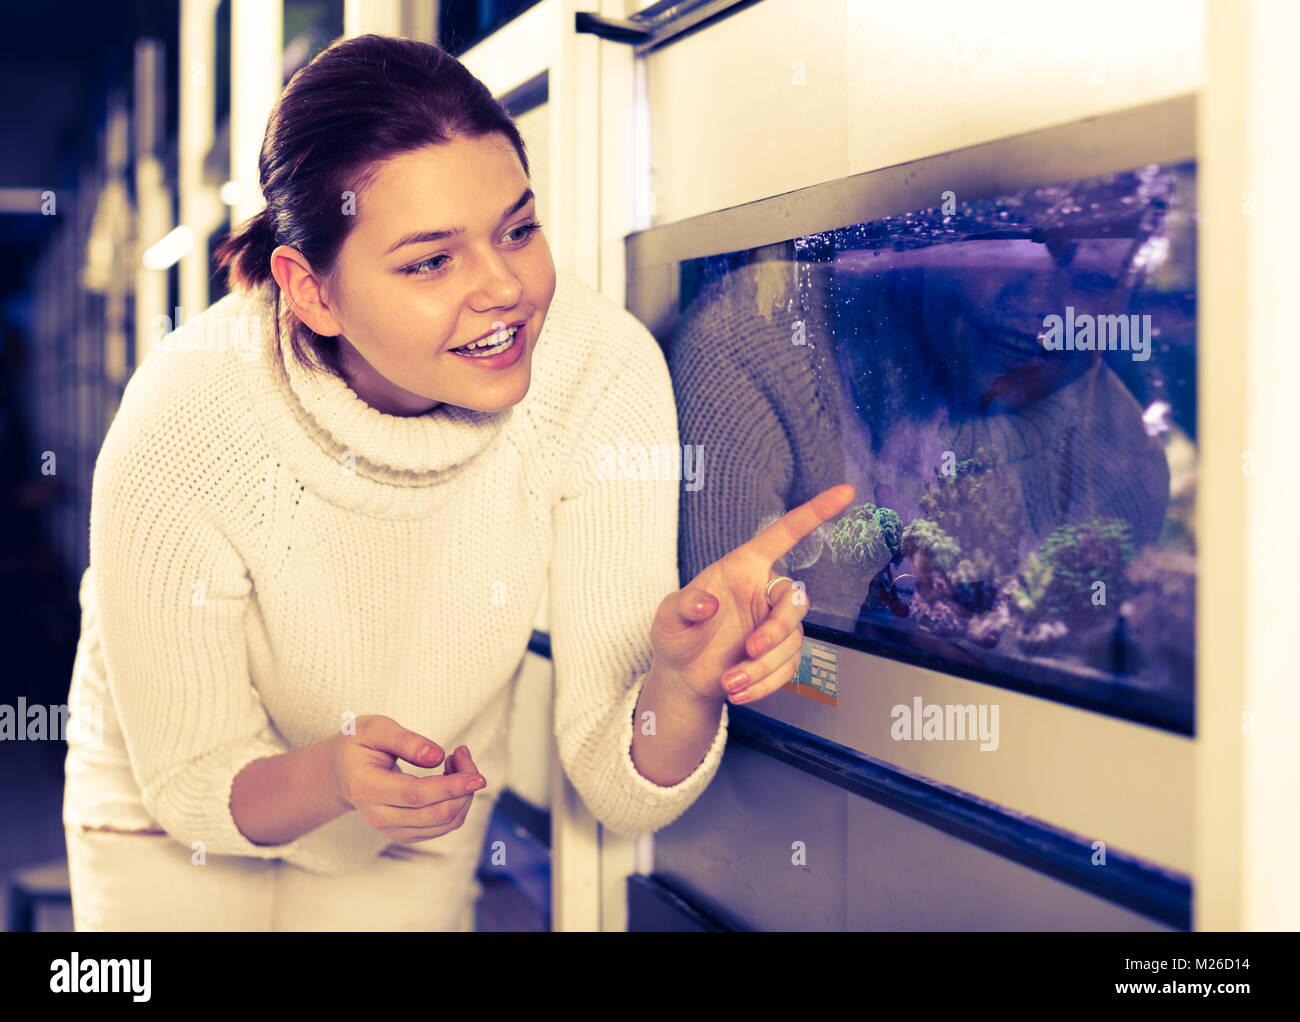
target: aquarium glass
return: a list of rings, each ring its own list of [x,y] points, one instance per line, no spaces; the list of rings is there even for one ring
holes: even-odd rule
[[[1155,165],[972,200],[945,192],[932,207],[769,245],[680,263],[678,312],[665,348],[677,395],[681,443],[700,470],[682,489],[680,568],[684,586],[699,570],[821,490],[847,480],[857,489],[851,508],[798,545],[776,569],[803,584],[808,600],[806,632],[919,664],[1190,731],[1195,667],[1196,299],[1195,164]]]

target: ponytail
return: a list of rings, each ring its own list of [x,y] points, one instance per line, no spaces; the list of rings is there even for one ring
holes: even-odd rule
[[[221,241],[213,255],[216,271],[226,271],[228,290],[232,285],[247,293],[271,279],[270,256],[277,246],[271,211],[268,205],[245,222],[240,228]]]

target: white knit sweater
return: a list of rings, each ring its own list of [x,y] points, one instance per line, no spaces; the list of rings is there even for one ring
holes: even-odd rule
[[[181,843],[203,842],[208,853],[282,859],[320,873],[343,873],[371,861],[390,843],[355,811],[283,845],[254,845],[236,828],[229,805],[232,780],[249,761],[311,744],[339,731],[347,715],[384,714],[451,750],[467,743],[487,783],[460,829],[407,850],[459,854],[481,847],[504,776],[512,679],[524,653],[546,586],[554,668],[554,729],[564,770],[597,819],[619,835],[647,834],[675,820],[716,774],[726,742],[727,708],[707,757],[688,778],[667,789],[638,774],[630,755],[635,708],[652,656],[650,625],[659,600],[677,588],[678,481],[609,478],[606,444],[678,445],[675,403],[666,363],[652,335],[628,311],[561,270],[523,402],[496,414],[445,405],[417,418],[381,414],[336,377],[307,372],[291,357],[286,330],[276,331],[270,285],[248,296],[233,292],[165,338],[133,373],[100,452],[93,477],[89,565],[81,584],[82,626],[71,686],[64,824],[163,829]],[[103,746],[95,750],[88,710],[103,705]],[[403,764],[401,770],[421,776],[443,771]]]

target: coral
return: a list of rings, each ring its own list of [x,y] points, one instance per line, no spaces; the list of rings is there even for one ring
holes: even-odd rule
[[[1009,614],[1014,613],[1018,608],[1013,595],[1019,584],[1019,576],[1013,573],[997,577],[994,581],[995,591],[994,608],[1005,608]]]
[[[836,563],[853,565],[869,571],[873,575],[890,563],[898,564],[902,557],[901,545],[902,537],[901,522],[896,512],[867,502],[852,507],[838,517],[827,538],[827,544]]]
[[[1082,524],[1061,526],[1045,539],[1040,558],[1052,571],[1036,610],[1038,615],[1058,618],[1071,625],[1081,625],[1099,612],[1114,613],[1131,588],[1124,569],[1134,554],[1130,529],[1127,523],[1114,519],[1097,518]],[[1104,581],[1106,588],[1105,604],[1093,604],[1093,582]]]
[[[961,555],[960,545],[939,526],[929,519],[917,518],[911,522],[903,532],[901,538],[901,550],[903,555],[915,559],[918,552],[923,552],[927,555],[930,568],[942,571],[949,571],[956,566]]]
[[[972,457],[957,461],[951,475],[935,470],[936,480],[919,499],[922,516],[930,520],[956,541],[962,551],[983,550],[991,560],[996,574],[1012,570],[1016,562],[1023,517],[1020,496],[988,447],[979,446]]]
[[[1022,649],[1030,653],[1043,653],[1050,650],[1069,635],[1069,627],[1059,619],[1047,618],[1031,626],[1022,627],[1019,638]]]
[[[973,613],[980,614],[992,608],[998,592],[994,577],[994,567],[991,556],[981,550],[975,550],[969,558],[963,558],[951,574],[952,584],[952,600]]]
[[[996,573],[992,556],[982,549],[978,549],[958,562],[952,574],[953,581],[958,584],[966,584],[978,582],[986,582],[992,580]]]
[[[969,640],[989,649],[997,644],[1003,631],[1014,622],[1006,603],[998,603],[993,610],[983,615],[972,617],[967,624],[966,633]]]
[[[1176,552],[1160,551],[1147,547],[1128,568],[1127,577],[1133,591],[1120,607],[1121,619],[1126,623],[1128,639],[1138,648],[1145,663],[1165,673],[1173,683],[1190,686],[1194,679],[1195,657],[1195,562],[1192,556]]]
[[[963,633],[965,629],[960,616],[951,603],[945,600],[930,601],[918,595],[913,600],[910,606],[909,619],[919,626],[940,635],[958,635]]]
[[[902,558],[901,544],[903,529],[899,515],[892,508],[880,507],[875,510],[875,517],[887,545],[891,553],[891,563],[898,564]]]
[[[929,599],[951,599],[953,594],[952,585],[947,574],[943,572],[932,572],[929,581]]]

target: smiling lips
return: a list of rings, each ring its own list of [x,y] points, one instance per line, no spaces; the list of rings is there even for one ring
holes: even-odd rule
[[[522,357],[522,353],[525,349],[525,332],[528,326],[526,321],[522,324],[509,330],[506,343],[495,343],[491,334],[478,348],[460,349],[453,349],[451,353],[458,355],[468,363],[489,371],[505,370],[515,365]]]
[[[480,336],[475,338],[466,344],[472,344],[506,330],[516,327],[521,327],[527,320],[522,320],[512,323],[508,323],[499,328],[491,330]]]

